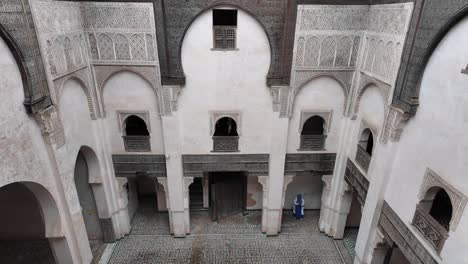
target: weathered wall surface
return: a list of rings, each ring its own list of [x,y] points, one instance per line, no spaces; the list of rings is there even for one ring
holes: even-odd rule
[[[468,39],[467,29],[468,19],[465,18],[450,31],[440,44],[432,55],[422,78],[420,97],[420,106],[416,115],[408,124],[403,132],[392,173],[388,189],[386,193],[386,198],[402,219],[407,223],[412,221],[416,205],[419,201],[420,190],[427,169],[431,169],[446,181],[449,185],[453,186],[466,196],[468,192],[468,184],[466,177],[467,165],[466,161],[468,146],[466,132],[468,122],[466,114],[467,110],[468,94],[466,89],[467,75],[460,73],[460,69],[467,64],[465,59],[468,54],[468,48],[464,44]],[[468,256],[465,250],[466,243],[468,220],[466,208],[462,215],[458,215],[460,221],[456,229],[449,232],[449,237],[440,255],[444,263],[460,263],[466,260]]]

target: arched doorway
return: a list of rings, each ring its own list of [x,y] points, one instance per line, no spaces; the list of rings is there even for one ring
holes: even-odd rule
[[[59,213],[54,200],[50,194],[45,188],[38,184],[30,182],[17,182],[6,185],[0,188],[0,210],[5,213],[0,218],[0,263],[37,263],[41,264],[60,263],[72,263],[71,257],[66,240],[61,233],[61,225]]]
[[[104,235],[99,217],[98,208],[95,197],[95,194],[90,183],[96,181],[95,177],[99,170],[97,159],[94,155],[93,151],[86,147],[83,147],[78,153],[75,164],[74,177],[75,186],[77,191],[79,201],[81,208],[82,215],[86,230],[87,235],[92,253],[94,258],[102,254],[104,247],[103,240],[104,242]],[[92,176],[95,179],[91,179]]]

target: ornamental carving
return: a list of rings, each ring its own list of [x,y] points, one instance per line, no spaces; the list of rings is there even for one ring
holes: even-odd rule
[[[330,129],[333,111],[334,110],[325,110],[327,111],[321,110],[304,110],[300,112],[302,113],[301,114],[299,126],[299,132],[300,134],[302,130],[305,122],[310,118],[314,116],[318,116],[322,118],[325,121],[324,126],[324,134],[327,134]]]
[[[400,109],[390,106],[386,114],[385,119],[383,131],[380,141],[385,144],[390,140],[392,142],[397,142],[399,141],[404,128],[409,120],[411,116]]]
[[[45,55],[49,72],[52,78],[59,78],[63,76],[86,66],[86,60],[85,58],[86,54],[82,51],[86,50],[84,41],[81,33],[72,33],[68,34],[58,35],[45,40]]]
[[[53,144],[57,148],[59,148],[65,144],[65,135],[63,127],[60,119],[59,114],[55,106],[51,106],[35,114],[34,116],[39,125],[41,129],[42,134],[46,142]]]
[[[465,207],[467,203],[468,199],[463,193],[458,190],[435,172],[428,168],[425,175],[420,189],[419,196],[418,195],[419,200],[423,200],[426,194],[430,189],[434,187],[438,187],[442,188],[446,191],[450,198],[452,205],[453,210],[452,217],[450,224],[450,230],[455,231],[456,228],[463,214]]]

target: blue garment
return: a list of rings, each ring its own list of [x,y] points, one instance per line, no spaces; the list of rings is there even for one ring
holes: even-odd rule
[[[304,199],[303,199],[301,194],[298,194],[294,201],[294,206],[293,213],[297,220],[298,219],[302,219],[304,216]]]

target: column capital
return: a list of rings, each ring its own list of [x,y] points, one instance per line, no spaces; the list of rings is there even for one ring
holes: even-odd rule
[[[268,191],[269,187],[268,188],[269,180],[269,176],[258,176],[258,182],[262,185],[263,189],[263,193],[264,192]]]
[[[184,177],[184,191],[188,192],[188,189],[190,185],[194,182],[194,177]]]
[[[285,175],[284,178],[283,188],[283,192],[286,192],[287,187],[293,180],[295,176],[296,175]]]
[[[167,195],[168,189],[167,190],[168,186],[168,182],[167,177],[158,177],[156,178],[158,183],[163,187],[165,192],[166,192],[166,196]]]
[[[324,184],[324,189],[328,191],[330,191],[331,190],[333,175],[323,175],[321,179]]]

